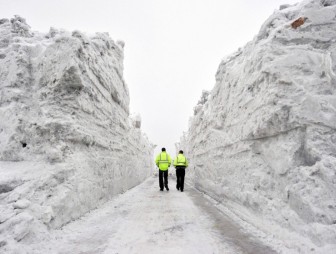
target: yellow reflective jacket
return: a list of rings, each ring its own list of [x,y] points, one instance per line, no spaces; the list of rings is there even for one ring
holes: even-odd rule
[[[174,160],[174,167],[179,166],[183,166],[188,167],[188,161],[184,155],[182,154],[178,154],[178,155]]]
[[[164,171],[168,170],[169,166],[170,168],[171,162],[171,158],[168,153],[164,152],[162,152],[158,155],[157,156],[155,162],[157,166],[158,166],[160,170]]]

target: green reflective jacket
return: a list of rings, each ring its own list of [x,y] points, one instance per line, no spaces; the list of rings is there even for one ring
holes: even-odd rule
[[[169,166],[170,168],[171,162],[171,158],[168,153],[164,152],[162,152],[158,155],[157,156],[155,162],[157,166],[158,166],[160,170],[164,171],[168,170]]]
[[[174,164],[175,168],[177,166],[183,166],[188,167],[188,161],[184,155],[182,154],[178,154],[178,155],[174,160]]]

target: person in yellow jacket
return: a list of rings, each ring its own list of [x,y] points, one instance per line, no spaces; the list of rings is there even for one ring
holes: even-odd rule
[[[165,148],[162,148],[162,152],[158,155],[157,156],[155,162],[159,169],[159,180],[160,192],[161,190],[162,192],[165,185],[166,190],[169,191],[168,184],[168,168],[170,167],[171,163],[171,158],[169,154],[167,153]],[[163,183],[163,176],[164,178],[164,184]]]
[[[183,192],[184,188],[185,169],[187,166],[188,168],[188,162],[187,158],[183,155],[183,151],[181,150],[180,149],[179,153],[174,160],[174,166],[176,169],[176,175],[177,181],[176,188],[182,192]]]

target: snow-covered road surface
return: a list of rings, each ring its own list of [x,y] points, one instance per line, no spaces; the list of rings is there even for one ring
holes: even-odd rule
[[[61,230],[55,232],[56,242],[44,246],[50,246],[49,252],[62,253],[106,253],[110,254],[133,253],[174,253],[193,254],[200,253],[204,254],[211,253],[276,253],[268,247],[264,246],[251,236],[247,235],[235,224],[215,207],[213,203],[207,199],[199,192],[186,186],[184,193],[175,190],[175,179],[170,178],[170,191],[159,192],[158,177],[151,177],[140,185],[115,198],[103,206],[95,210],[78,220],[67,225]]]

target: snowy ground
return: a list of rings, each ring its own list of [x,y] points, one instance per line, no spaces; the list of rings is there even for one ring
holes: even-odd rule
[[[31,250],[35,253],[85,253],[128,253],[190,253],[194,254],[199,253],[276,253],[251,236],[217,209],[214,203],[199,192],[187,186],[185,192],[181,193],[175,189],[175,179],[170,178],[170,191],[159,192],[157,177],[151,177],[142,184],[118,196],[100,208],[93,211],[80,219],[69,224],[59,230],[53,232],[54,241],[40,243]]]

